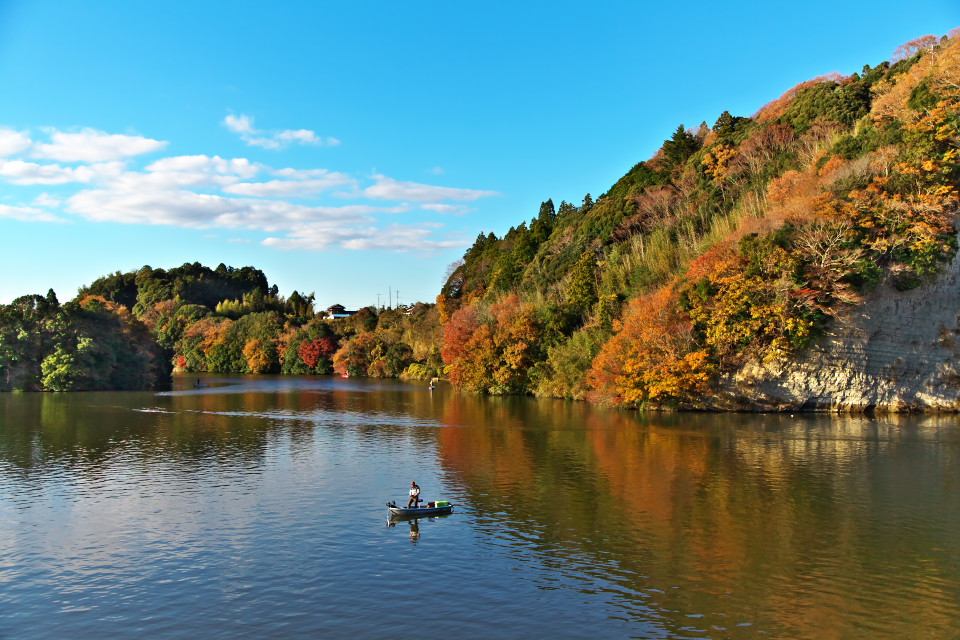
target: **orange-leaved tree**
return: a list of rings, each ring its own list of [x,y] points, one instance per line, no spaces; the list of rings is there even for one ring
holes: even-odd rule
[[[378,343],[374,331],[366,331],[358,334],[341,345],[333,357],[333,368],[336,373],[354,376],[363,376],[368,375],[368,369],[373,358],[373,352]]]
[[[632,300],[616,333],[602,348],[588,373],[588,381],[594,391],[589,397],[594,401],[622,405],[664,407],[680,404],[697,407],[702,396],[709,392],[709,384],[715,370],[708,357],[708,352],[695,339],[693,325],[688,315],[680,306],[680,297],[672,284],[650,295]]]
[[[485,309],[478,301],[455,311],[444,328],[444,342],[442,357],[447,366],[448,377],[455,387],[473,391],[481,391],[498,394],[525,393],[530,392],[528,372],[540,355],[536,350],[540,329],[534,304],[521,302],[517,294],[511,294]]]
[[[243,352],[249,371],[256,374],[266,373],[270,372],[273,367],[275,360],[270,352],[270,345],[259,339],[250,339],[244,347]]]

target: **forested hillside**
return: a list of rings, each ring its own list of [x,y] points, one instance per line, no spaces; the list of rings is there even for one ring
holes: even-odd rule
[[[949,37],[924,36],[902,46],[890,60],[846,76],[834,74],[801,83],[748,118],[722,113],[712,126],[679,127],[653,158],[637,164],[605,193],[577,204],[544,202],[535,218],[509,230],[503,237],[480,235],[453,271],[437,300],[444,328],[442,355],[451,381],[459,389],[588,399],[627,406],[698,407],[717,380],[749,361],[787,360],[799,353],[882,281],[907,291],[932,278],[955,255],[960,145],[960,40],[955,29]]]
[[[44,390],[149,389],[169,385],[171,369],[187,372],[316,374],[339,373],[358,376],[432,378],[440,374],[440,325],[435,305],[422,303],[394,309],[363,308],[350,317],[331,319],[314,309],[314,294],[281,296],[275,285],[270,286],[264,273],[252,267],[234,268],[221,265],[214,269],[195,263],[167,270],[144,266],[141,270],[104,276],[81,290],[75,300],[61,306],[52,290],[45,296],[25,296],[0,309],[0,390]]]
[[[0,390],[152,389],[168,383],[171,368],[188,372],[310,374],[421,378],[446,376],[455,388],[476,392],[573,398],[633,407],[703,408],[719,382],[750,363],[791,362],[880,286],[907,291],[933,280],[956,254],[960,144],[960,38],[955,30],[949,37],[923,36],[900,47],[892,59],[845,76],[834,74],[799,84],[749,117],[722,112],[712,125],[680,126],[652,158],[636,164],[605,193],[577,204],[546,200],[534,217],[500,236],[483,233],[453,268],[436,302],[395,309],[366,308],[349,317],[330,319],[315,309],[315,296],[294,292],[284,298],[259,269],[189,264],[168,270],[149,268],[106,276],[83,288],[75,300],[61,305],[54,294],[26,296],[0,308]]]
[[[46,296],[32,295],[22,297],[0,308],[0,391],[19,390],[96,390],[153,389],[169,384],[169,366],[146,326],[132,315],[127,308],[100,298],[87,296],[61,305],[51,289]]]

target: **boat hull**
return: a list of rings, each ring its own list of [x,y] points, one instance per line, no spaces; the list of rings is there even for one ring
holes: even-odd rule
[[[388,507],[391,516],[398,517],[428,517],[448,514],[452,513],[453,505],[431,508],[430,507],[416,508]]]

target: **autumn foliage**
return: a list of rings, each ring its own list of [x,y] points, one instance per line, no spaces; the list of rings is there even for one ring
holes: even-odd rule
[[[443,356],[451,383],[461,388],[498,394],[511,393],[524,393],[528,387],[530,370],[537,359],[537,343],[540,331],[535,305],[521,302],[517,294],[512,294],[488,306],[472,305],[455,312],[445,328]]]
[[[934,277],[956,253],[960,140],[960,43],[954,31],[945,39],[926,36],[904,44],[892,59],[850,75],[830,74],[799,84],[749,118],[723,113],[713,127],[678,128],[653,158],[636,165],[598,200],[586,195],[582,205],[543,203],[539,217],[512,229],[502,238],[483,234],[455,267],[439,299],[444,310],[443,358],[451,381],[458,388],[495,393],[534,393],[582,398],[585,383],[592,399],[627,406],[695,408],[705,406],[719,375],[731,375],[750,362],[781,362],[798,355],[877,286],[911,289]]]
[[[299,356],[310,369],[314,369],[317,365],[321,358],[331,358],[336,351],[337,347],[336,340],[332,337],[323,337],[312,340],[304,340],[300,345],[297,352]]]
[[[674,405],[680,401],[690,401],[709,392],[709,385],[714,368],[709,359],[709,353],[696,340],[692,320],[681,308],[679,295],[673,287],[666,287],[649,296],[632,301],[617,332],[599,353],[589,374],[589,380],[595,391],[591,397],[595,401],[617,404],[647,405],[657,407]]]
[[[677,126],[654,157],[636,164],[600,196],[585,195],[580,203],[544,201],[535,215],[501,236],[484,232],[451,268],[435,304],[400,310],[363,309],[350,318],[329,321],[313,314],[313,295],[282,298],[258,270],[188,265],[168,271],[148,268],[100,279],[73,306],[63,310],[38,295],[0,309],[0,382],[11,388],[86,388],[104,383],[96,363],[116,363],[144,373],[158,356],[186,371],[377,376],[447,377],[457,389],[494,394],[534,394],[593,400],[631,407],[694,408],[707,406],[723,380],[752,363],[780,364],[800,354],[830,329],[831,323],[878,290],[916,288],[935,277],[957,251],[956,219],[960,206],[960,31],[943,38],[924,36],[900,46],[891,59],[849,75],[831,74],[798,84],[749,118],[723,112],[713,125]],[[106,335],[120,336],[132,347],[107,346]],[[38,339],[19,343],[25,327],[36,327]]]

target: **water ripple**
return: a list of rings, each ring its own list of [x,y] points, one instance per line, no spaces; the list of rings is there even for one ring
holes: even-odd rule
[[[214,387],[156,396],[132,395],[128,409],[113,395],[0,398],[0,637],[47,638],[358,636],[423,633],[426,617],[433,633],[458,637],[843,638],[957,637],[960,627],[960,473],[960,440],[940,422],[934,427],[849,425],[840,427],[737,416],[735,424],[713,424],[708,416],[663,418],[665,424],[640,423],[616,413],[602,419],[562,403],[549,415],[543,403],[435,398],[394,385],[258,381],[223,394]],[[385,500],[402,500],[411,479],[419,481],[429,499],[444,497],[459,505],[451,517],[386,523]]]

